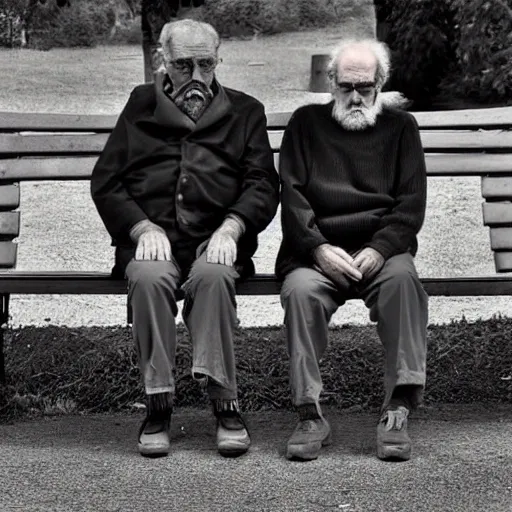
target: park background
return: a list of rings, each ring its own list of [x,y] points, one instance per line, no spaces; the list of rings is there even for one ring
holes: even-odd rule
[[[454,0],[376,1],[334,0],[207,0],[203,7],[183,9],[174,14],[213,22],[223,37],[217,76],[223,85],[245,91],[263,102],[268,112],[291,111],[306,103],[328,101],[328,95],[308,92],[311,55],[328,53],[340,38],[349,35],[377,35],[388,43],[393,53],[393,73],[388,89],[403,91],[412,102],[411,110],[434,110],[499,107],[512,111],[512,1]],[[140,8],[138,1],[46,0],[0,0],[0,111],[119,114],[134,86],[144,81]],[[8,383],[1,391],[0,416],[13,413],[52,414],[82,411],[130,410],[143,399],[129,331],[125,325],[126,297],[105,296],[13,296],[6,348]],[[429,337],[429,383],[427,402],[512,400],[511,300],[507,297],[431,298]],[[28,270],[109,270],[114,260],[110,241],[90,199],[88,183],[40,183],[22,184],[23,210],[17,269]],[[486,275],[495,273],[488,233],[482,222],[480,182],[478,178],[429,178],[427,218],[419,239],[417,266],[421,277]],[[279,296],[238,298],[241,327],[236,341],[242,400],[245,408],[288,407],[287,362]],[[382,351],[363,303],[352,300],[334,316],[330,349],[322,365],[326,376],[324,401],[343,407],[369,407],[379,405]],[[195,405],[205,400],[189,376],[190,344],[184,330],[178,354],[178,404]],[[278,214],[261,238],[255,261],[258,272],[272,272],[281,236]]]

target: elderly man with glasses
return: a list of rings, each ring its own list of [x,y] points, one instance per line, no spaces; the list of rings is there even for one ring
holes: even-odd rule
[[[407,419],[410,411],[420,403],[425,382],[428,300],[417,275],[413,258],[417,250],[417,235],[424,220],[426,201],[426,168],[418,127],[414,117],[405,111],[390,107],[381,90],[388,77],[390,66],[388,49],[382,44],[372,40],[342,42],[333,53],[330,70],[333,100],[325,105],[309,105],[298,109],[293,115],[285,132],[280,153],[281,198],[283,238],[276,263],[276,273],[283,280],[281,299],[285,314],[293,401],[298,410],[299,423],[287,443],[287,458],[309,460],[317,458],[321,447],[331,442],[331,429],[319,406],[322,383],[319,362],[328,343],[328,323],[332,315],[347,299],[362,298],[370,311],[370,319],[377,322],[377,330],[385,350],[385,395],[377,432],[377,456],[385,460],[408,460],[411,452],[411,442],[407,432]]]
[[[257,236],[271,221],[277,211],[279,182],[266,129],[266,118],[263,105],[253,97],[221,86],[215,77],[220,39],[212,25],[190,20],[181,20],[165,24],[160,37],[164,68],[155,77],[155,83],[138,86],[133,91],[93,171],[91,186],[92,197],[116,248],[113,275],[127,277],[129,298],[133,313],[133,336],[147,399],[147,414],[139,433],[138,447],[141,454],[147,456],[165,455],[170,451],[169,432],[175,387],[174,373],[177,338],[175,318],[177,314],[176,292],[180,286],[184,293],[183,317],[191,337],[193,349],[192,376],[206,387],[217,422],[217,448],[222,455],[233,456],[245,453],[250,445],[250,438],[238,406],[233,332],[236,322],[235,282],[254,273],[252,257],[257,247]]]

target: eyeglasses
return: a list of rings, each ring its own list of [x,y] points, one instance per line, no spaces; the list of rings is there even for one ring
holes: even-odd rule
[[[352,93],[353,91],[357,91],[360,95],[364,97],[369,96],[374,93],[376,84],[373,82],[359,82],[355,83],[345,82],[338,82],[337,85],[338,89],[343,93],[348,94]]]
[[[213,71],[216,66],[222,59],[210,58],[205,58],[195,59],[189,58],[187,59],[178,59],[170,61],[170,65],[179,72],[183,72],[192,73],[195,65],[199,66],[200,70],[206,73]]]

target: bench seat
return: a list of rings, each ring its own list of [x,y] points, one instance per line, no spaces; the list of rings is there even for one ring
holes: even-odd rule
[[[0,294],[111,294],[124,294],[127,290],[127,281],[120,279],[113,279],[108,272],[92,272],[52,271],[48,272],[32,271],[9,271],[0,273]],[[429,296],[481,296],[512,295],[512,280],[509,276],[499,275],[494,276],[472,277],[420,278]],[[237,285],[237,293],[241,295],[275,295],[280,293],[280,283],[273,274],[258,274],[253,277]],[[177,297],[181,299],[181,293]]]

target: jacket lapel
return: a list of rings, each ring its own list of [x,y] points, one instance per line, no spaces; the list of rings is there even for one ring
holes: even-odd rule
[[[198,120],[195,129],[196,131],[204,129],[214,124],[225,116],[233,112],[232,104],[225,91],[221,85],[215,80],[213,87],[218,90],[211,103]]]
[[[217,92],[210,104],[196,123],[178,108],[174,102],[163,92],[165,73],[157,73],[155,77],[155,84],[156,104],[154,112],[154,118],[157,124],[173,129],[178,129],[192,132],[204,129],[209,127],[228,114],[233,113],[232,104],[225,91],[219,83],[215,80],[213,87]]]
[[[193,120],[183,113],[169,97],[163,91],[165,74],[163,73],[156,73],[155,80],[156,105],[154,112],[154,117],[158,125],[164,126],[173,129],[178,129],[182,130],[193,131],[196,125]]]

